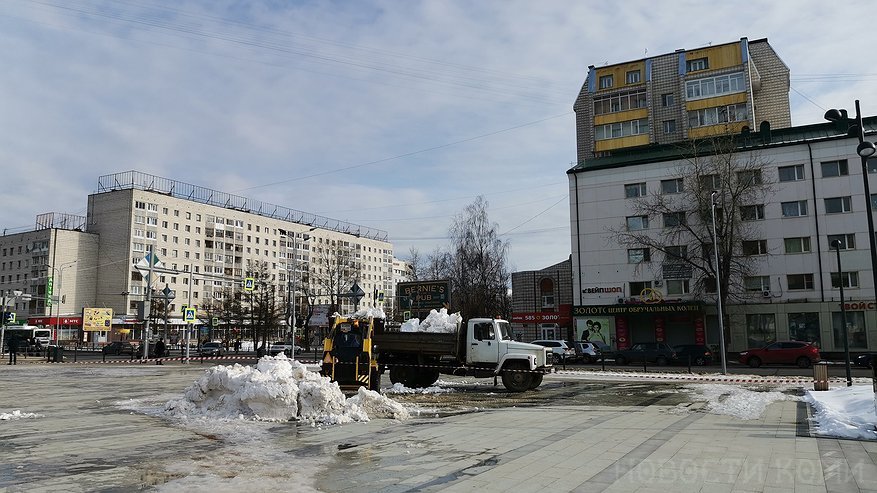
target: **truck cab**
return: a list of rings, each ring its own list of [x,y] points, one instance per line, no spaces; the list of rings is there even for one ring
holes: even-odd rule
[[[512,337],[509,323],[505,320],[486,318],[477,318],[468,320],[465,339],[465,356],[467,364],[481,370],[476,372],[475,376],[494,376],[498,374],[502,375],[503,385],[510,390],[518,391],[535,388],[541,384],[543,377],[551,368],[550,349],[538,345],[514,341]]]

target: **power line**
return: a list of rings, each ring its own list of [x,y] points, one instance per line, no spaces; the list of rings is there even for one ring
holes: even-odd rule
[[[498,236],[505,236],[507,235],[516,229],[528,223],[543,214],[549,210],[554,207],[562,201],[568,199],[568,194],[563,197],[547,208],[533,216],[517,226],[514,227],[504,233],[503,233]]]

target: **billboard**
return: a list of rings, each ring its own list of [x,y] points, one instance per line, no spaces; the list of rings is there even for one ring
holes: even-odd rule
[[[319,326],[328,326],[329,323],[328,318],[330,305],[324,304],[319,305],[314,305],[312,314],[309,323],[310,327]]]
[[[83,308],[83,331],[106,331],[111,329],[113,310],[110,308]]]
[[[397,295],[399,299],[399,308],[403,310],[423,310],[438,309],[450,306],[450,281],[445,280],[429,281],[403,282],[397,283]]]

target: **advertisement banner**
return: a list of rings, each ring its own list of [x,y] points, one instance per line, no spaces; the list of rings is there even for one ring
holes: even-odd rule
[[[315,327],[324,326],[328,326],[329,323],[328,318],[330,305],[326,304],[321,305],[314,305],[312,314],[309,322],[309,326]]]
[[[446,280],[431,281],[403,282],[397,283],[397,295],[399,299],[399,308],[406,310],[422,310],[439,309],[443,307],[448,308],[450,300],[450,281]]]
[[[701,317],[697,317],[694,322],[695,334],[695,344],[701,345],[705,345],[705,332],[704,319]]]
[[[616,335],[616,342],[618,350],[629,349],[630,347],[630,341],[629,330],[626,317],[616,317],[615,321]]]
[[[83,331],[103,331],[110,330],[113,316],[113,310],[110,308],[83,308]]]
[[[586,320],[584,326],[578,335],[579,339],[584,341],[588,340],[592,341],[597,340],[608,344],[610,339],[609,335],[611,324],[609,317],[591,317]]]
[[[660,343],[665,342],[665,319],[662,317],[655,317],[654,321],[655,335],[655,340]]]

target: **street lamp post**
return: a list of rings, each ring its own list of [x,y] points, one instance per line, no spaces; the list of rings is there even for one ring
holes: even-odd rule
[[[295,338],[296,332],[296,316],[297,306],[296,301],[298,270],[299,270],[298,261],[298,248],[295,233],[292,234],[293,242],[294,257],[293,268],[293,272],[291,277],[289,298],[291,305],[290,314],[288,318],[291,327],[292,335],[292,342],[291,357],[293,361],[295,357],[296,340]],[[310,240],[310,236],[304,232],[302,243],[303,245]],[[318,228],[310,228],[308,232],[313,231]]]
[[[0,292],[0,315],[3,315],[0,319],[0,354],[5,354],[3,353],[5,346],[5,330],[7,323],[7,306],[8,304],[17,302],[18,298],[23,295],[23,291],[19,290],[15,290],[11,293],[4,291]]]
[[[836,255],[838,268],[838,282],[840,293],[841,316],[843,335],[845,358],[845,367],[847,383],[848,387],[852,385],[851,376],[850,359],[849,350],[848,331],[846,313],[844,296],[843,277],[843,271],[840,256],[840,252],[841,242],[838,240],[833,240],[831,246],[836,251]]]
[[[53,341],[55,348],[57,349],[59,343],[60,317],[62,297],[61,291],[63,279],[63,271],[68,268],[73,266],[79,261],[74,259],[74,261],[62,264],[60,268],[50,267],[54,271],[58,270],[58,276],[57,291],[58,293],[56,306],[57,304],[55,327]]]
[[[722,373],[727,375],[727,369],[725,345],[723,316],[721,296],[721,278],[720,273],[719,250],[716,217],[715,212],[716,206],[716,202],[719,192],[714,190],[710,195],[711,203],[712,228],[716,281],[717,305],[717,309],[719,329],[720,349],[722,368]]]
[[[873,143],[865,140],[865,136],[859,100],[855,100],[856,115],[854,120],[850,120],[847,111],[843,109],[829,109],[824,116],[826,120],[834,122],[842,122],[851,123],[848,128],[848,135],[855,135],[859,142],[856,151],[860,158],[862,170],[866,207],[867,224],[868,228],[871,259],[871,266],[874,290],[877,294],[877,239],[875,239],[875,232],[872,209],[873,205],[870,190],[868,168],[868,158],[874,155],[877,150],[877,146]]]

